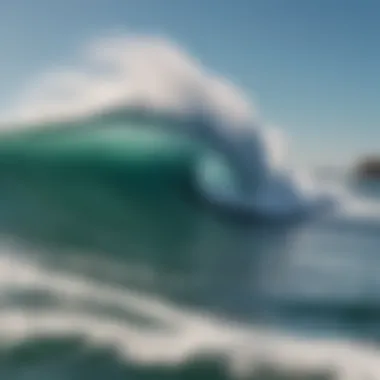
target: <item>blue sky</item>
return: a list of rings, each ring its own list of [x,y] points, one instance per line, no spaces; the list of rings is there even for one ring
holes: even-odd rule
[[[254,97],[264,118],[281,126],[292,139],[292,146],[298,157],[309,162],[347,162],[359,154],[380,152],[380,113],[378,109],[380,82],[380,50],[377,45],[380,38],[380,3],[376,0],[162,0],[11,0],[0,2],[0,42],[1,52],[0,81],[0,103],[5,109],[24,86],[37,74],[63,63],[69,63],[85,41],[112,31],[141,32],[167,36],[179,42],[211,68],[232,79]]]

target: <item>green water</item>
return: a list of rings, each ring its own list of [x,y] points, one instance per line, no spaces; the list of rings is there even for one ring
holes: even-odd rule
[[[205,152],[205,146],[183,136],[116,126],[107,128],[78,128],[10,135],[0,141],[0,223],[3,248],[0,258],[0,265],[3,275],[0,319],[10,311],[19,310],[32,321],[34,312],[40,313],[35,323],[54,312],[53,322],[42,323],[36,336],[13,341],[12,345],[6,344],[0,357],[0,374],[7,379],[219,379],[236,378],[228,372],[227,358],[235,351],[234,341],[207,346],[208,339],[219,329],[221,337],[232,326],[243,324],[253,331],[264,326],[280,325],[305,336],[369,336],[378,328],[375,302],[363,305],[348,285],[344,287],[349,298],[339,293],[342,272],[326,273],[318,267],[326,255],[333,257],[341,252],[358,260],[346,275],[356,291],[357,268],[367,261],[375,265],[373,253],[380,244],[377,233],[368,235],[307,225],[291,227],[269,226],[228,217],[201,201],[195,187],[195,169]],[[252,379],[297,379],[294,376],[264,363],[260,368],[249,372]],[[154,359],[167,352],[168,360],[139,362],[120,348],[134,340],[129,349],[152,350]],[[311,316],[294,310],[290,317],[280,307],[287,301],[316,303]],[[74,313],[72,330],[65,331],[57,321],[68,312]],[[338,314],[333,306],[325,316],[332,290],[336,288],[335,301],[344,302]],[[310,283],[321,287],[322,297],[315,300],[312,292],[306,292]],[[303,379],[329,379],[322,365],[318,374],[299,377]],[[150,300],[146,295],[159,297],[170,304],[170,311]],[[132,291],[142,293],[138,310],[130,295]],[[302,256],[315,259],[309,267],[301,267]],[[186,353],[180,365],[173,358],[183,349]],[[97,345],[92,339],[97,333],[108,338]],[[20,327],[3,324],[2,334]],[[220,322],[202,322],[209,314]],[[78,315],[86,321],[78,327],[75,322]],[[195,344],[189,332],[192,328],[199,342]],[[332,285],[323,294],[323,286],[328,280]],[[243,360],[249,348],[244,348],[239,354]],[[298,350],[295,361],[302,360],[302,350]],[[251,347],[256,340],[244,335]],[[99,319],[99,327],[86,331]],[[110,327],[121,329],[112,335],[109,331]],[[128,337],[122,337],[124,331],[132,331]],[[253,362],[257,359],[253,354],[247,360]],[[13,265],[9,267],[8,258],[9,252]],[[23,254],[31,261],[25,264]],[[62,317],[62,323],[71,319]],[[198,317],[191,316],[194,309]]]

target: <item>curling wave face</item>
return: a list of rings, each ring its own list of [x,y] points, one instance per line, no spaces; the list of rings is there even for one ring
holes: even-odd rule
[[[200,196],[215,206],[220,207],[249,216],[273,219],[289,219],[321,216],[338,209],[344,197],[335,189],[319,186],[313,179],[279,165],[275,166],[271,157],[271,151],[275,147],[268,145],[272,142],[265,137],[265,130],[256,128],[252,125],[242,126],[225,126],[209,116],[191,115],[173,118],[148,112],[142,115],[142,119],[153,120],[153,125],[162,125],[164,130],[174,126],[175,133],[184,132],[191,139],[195,139],[203,146],[192,169],[194,186]],[[129,109],[124,111],[124,122],[129,122]]]
[[[322,188],[312,181],[284,167],[274,165],[270,158],[270,149],[262,131],[252,127],[226,129],[224,125],[218,124],[216,120],[198,115],[177,115],[149,110],[140,110],[127,107],[99,115],[73,121],[62,123],[54,128],[54,124],[44,131],[44,138],[37,140],[37,145],[44,145],[42,151],[47,148],[58,152],[65,144],[65,133],[57,140],[57,134],[70,128],[77,131],[77,146],[91,146],[94,138],[99,140],[95,145],[100,146],[113,139],[114,132],[120,135],[120,143],[124,142],[124,149],[131,150],[142,157],[152,155],[163,157],[168,154],[174,157],[182,150],[193,158],[189,159],[191,188],[197,191],[199,198],[216,207],[247,216],[278,220],[321,216],[338,208],[341,198],[335,193]],[[22,147],[23,151],[33,140],[36,135],[35,129],[31,134],[26,134],[24,139],[17,138],[18,143],[27,142]],[[96,133],[80,135],[82,131],[89,128],[93,131],[99,129]],[[13,146],[6,138],[7,149]],[[73,146],[73,138],[71,134],[69,145]]]

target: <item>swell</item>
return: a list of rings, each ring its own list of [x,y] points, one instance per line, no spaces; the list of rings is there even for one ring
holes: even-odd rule
[[[82,247],[87,251],[115,251],[117,255],[130,250],[133,260],[139,260],[158,250],[154,255],[159,262],[159,254],[173,249],[180,244],[179,239],[191,239],[186,229],[206,214],[198,201],[199,197],[194,193],[193,168],[202,148],[192,141],[166,132],[125,127],[125,122],[121,127],[108,125],[98,129],[76,129],[66,128],[45,133],[38,132],[19,136],[10,136],[0,142],[0,198],[1,208],[0,223],[1,229],[22,240],[77,247]],[[145,252],[139,257],[142,233],[149,237],[144,245]]]
[[[127,183],[130,190],[137,184],[136,179],[145,178],[145,189],[163,188],[166,183],[165,191],[160,194],[176,198],[185,196],[215,206],[218,212],[242,220],[289,224],[307,219],[314,219],[321,215],[334,213],[339,216],[342,201],[346,207],[355,202],[345,200],[340,192],[327,192],[318,188],[318,183],[314,183],[304,192],[302,182],[280,169],[273,171],[267,161],[264,143],[259,133],[218,125],[211,119],[198,115],[187,114],[183,115],[125,107],[89,116],[58,122],[47,122],[43,124],[18,126],[13,132],[4,133],[0,141],[0,163],[4,170],[30,170],[34,167],[45,168],[55,166],[56,170],[102,171],[122,188]],[[352,214],[349,221],[356,217]]]

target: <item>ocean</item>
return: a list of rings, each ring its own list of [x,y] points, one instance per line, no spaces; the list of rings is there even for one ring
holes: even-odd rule
[[[380,336],[380,283],[379,279],[380,215],[375,209],[380,195],[375,183],[358,183],[347,177],[332,179],[352,194],[352,199],[363,199],[359,205],[325,218],[264,218],[258,213],[241,213],[241,207],[221,207],[221,197],[215,204],[199,189],[222,189],[229,197],[238,190],[233,174],[224,161],[203,142],[158,126],[158,121],[153,119],[140,125],[134,118],[96,118],[4,134],[0,142],[0,223],[1,229],[0,272],[0,334],[1,338],[0,377],[7,380],[144,379],[306,379],[380,379],[380,354],[378,344]],[[207,170],[201,164],[207,160]]]

